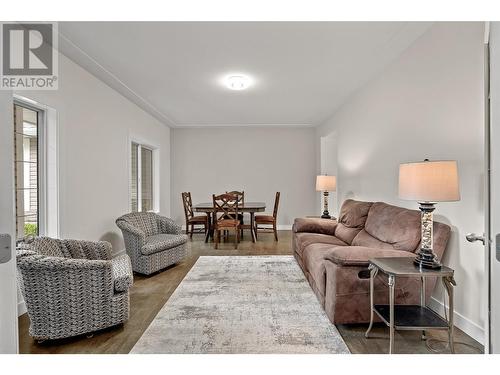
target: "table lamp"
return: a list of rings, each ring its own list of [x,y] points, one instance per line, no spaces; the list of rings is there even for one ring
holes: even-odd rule
[[[330,219],[331,217],[328,211],[328,201],[329,191],[336,191],[336,176],[320,175],[316,177],[316,191],[323,192],[324,206],[324,210],[321,218]]]
[[[460,200],[460,196],[458,178],[458,169],[456,161],[430,161],[426,159],[422,162],[416,162],[400,164],[399,173],[399,197],[404,200],[413,200],[418,202],[421,213],[421,247],[413,263],[423,268],[437,269],[441,268],[441,264],[433,252],[433,213],[436,202],[452,201],[456,201]]]

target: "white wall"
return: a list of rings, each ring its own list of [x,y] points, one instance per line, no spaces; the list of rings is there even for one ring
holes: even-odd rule
[[[245,201],[262,201],[267,203],[267,212],[272,212],[275,192],[281,191],[280,207],[278,215],[278,225],[290,227],[295,217],[315,214],[315,176],[316,172],[315,133],[314,128],[274,127],[240,127],[236,128],[222,127],[172,129],[172,214],[175,220],[184,220],[181,196],[182,191],[191,191],[194,203],[210,202],[213,194],[234,190],[245,190]]]
[[[320,169],[319,173],[333,176],[337,176],[337,139],[334,133],[331,133],[327,135],[320,137]],[[328,197],[329,211],[331,216],[338,217],[339,209],[338,211],[339,203],[337,197],[337,192],[330,192]],[[323,195],[320,191],[318,194],[318,212],[323,212]]]
[[[0,234],[10,234],[12,239],[11,248],[12,256],[9,262],[0,264],[0,354],[5,353],[17,353],[18,349],[17,337],[16,288],[14,242],[15,235],[14,222],[14,210],[13,199],[14,195],[13,160],[14,155],[13,126],[7,126],[13,122],[12,102],[13,104],[12,92],[8,91],[0,91],[0,202]]]
[[[484,255],[480,245],[467,243],[464,235],[469,232],[484,233],[483,187],[484,183],[483,132],[483,23],[438,23],[412,45],[402,56],[373,81],[358,92],[317,131],[318,137],[333,133],[337,141],[338,191],[340,202],[351,197],[363,200],[382,201],[410,208],[417,208],[417,203],[398,200],[398,165],[402,162],[430,159],[458,159],[462,200],[455,203],[441,203],[437,205],[436,219],[452,226],[452,236],[443,262],[455,269],[457,285],[455,289],[456,303],[456,324],[477,339],[482,340],[486,302],[482,291],[487,287],[484,272]],[[434,307],[438,306],[437,300],[442,300],[442,290],[439,286],[434,293]]]
[[[170,129],[63,55],[59,54],[59,89],[55,91],[28,91],[17,93],[56,109],[58,118],[59,182],[60,237],[68,238],[111,241],[115,252],[123,250],[124,246],[121,233],[114,223],[117,217],[130,211],[129,200],[129,179],[130,137],[138,138],[160,147],[160,212],[166,215],[170,215]]]

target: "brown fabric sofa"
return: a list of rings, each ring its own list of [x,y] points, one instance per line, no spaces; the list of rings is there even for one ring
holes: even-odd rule
[[[420,212],[390,205],[382,202],[364,202],[347,199],[342,206],[338,221],[312,218],[296,218],[293,226],[292,247],[296,259],[332,323],[341,324],[368,322],[370,317],[369,288],[369,279],[361,278],[359,273],[368,267],[369,259],[377,257],[414,257],[420,245]],[[416,278],[398,278],[396,282],[395,301],[401,304],[420,304],[420,280]],[[434,252],[441,259],[450,236],[450,226],[434,221]],[[387,277],[379,272],[374,285],[375,303],[388,303],[388,289],[386,285]],[[429,279],[426,284],[426,297],[429,299],[436,281]]]

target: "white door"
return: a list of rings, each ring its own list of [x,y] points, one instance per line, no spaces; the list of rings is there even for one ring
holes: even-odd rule
[[[487,350],[491,353],[500,353],[500,22],[494,22],[490,24],[489,45],[490,67],[489,71],[490,93],[489,128],[489,138],[487,135],[487,148],[489,145],[490,163],[490,177],[489,190],[490,202],[489,209],[489,228],[487,224],[486,236],[489,240],[486,247],[487,253],[487,271],[489,274],[489,315],[487,331]]]
[[[15,236],[14,225],[14,186],[13,159],[14,155],[13,140],[13,99],[11,91],[0,91],[0,302],[0,353],[18,353],[17,307],[16,271],[14,252],[14,240]],[[8,237],[10,241],[5,242]]]

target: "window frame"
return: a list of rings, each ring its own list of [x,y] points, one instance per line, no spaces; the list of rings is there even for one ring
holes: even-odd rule
[[[59,145],[58,122],[57,111],[53,108],[26,97],[14,93],[13,98],[13,105],[18,105],[37,112],[37,117],[38,127],[37,131],[38,141],[38,187],[38,235],[59,238],[60,231],[59,210]]]
[[[33,104],[30,100],[22,99],[18,97],[14,97],[13,104],[14,112],[16,106],[28,109],[37,113],[37,194],[37,236],[41,236],[46,234],[46,169],[45,153],[46,147],[46,136],[45,132],[46,126],[46,110]],[[17,218],[19,217],[17,207],[15,211],[16,227],[16,237],[17,235]],[[18,190],[16,185],[15,189],[16,199],[17,199]],[[14,168],[16,168],[16,164],[18,161],[14,158]],[[16,132],[14,127],[14,134],[16,137]]]
[[[132,192],[131,183],[133,175],[132,166],[132,148],[133,144],[137,144],[137,212],[142,212],[142,178],[141,174],[142,170],[141,159],[142,158],[141,151],[142,148],[146,148],[152,152],[152,210],[147,212],[152,212],[159,213],[160,209],[160,159],[159,154],[160,150],[159,146],[153,143],[136,136],[130,136],[127,144],[128,150],[128,210],[132,213]]]

